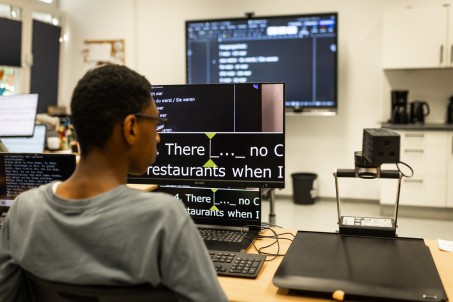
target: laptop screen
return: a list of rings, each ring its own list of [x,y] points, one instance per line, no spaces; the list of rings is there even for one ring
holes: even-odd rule
[[[17,153],[0,153],[0,210],[4,210],[12,205],[13,200],[21,193],[28,190],[53,181],[58,180],[62,181],[67,179],[74,172],[76,165],[76,157],[72,154],[39,154]]]
[[[176,186],[160,186],[157,191],[168,193],[172,195],[184,204],[187,212],[192,218],[196,224],[241,227],[248,225],[261,225],[261,192],[259,188],[247,189],[215,188],[199,187]]]
[[[36,117],[38,102],[38,94],[16,94],[18,95],[0,96],[0,137],[22,137],[26,136],[31,137],[33,134]]]
[[[46,132],[46,125],[35,125],[34,132],[32,137],[3,138],[2,139],[3,144],[5,145],[9,152],[16,153],[43,153],[45,148]]]

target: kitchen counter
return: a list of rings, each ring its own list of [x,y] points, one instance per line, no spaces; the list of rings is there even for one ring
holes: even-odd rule
[[[396,130],[408,130],[421,131],[419,130],[427,131],[431,130],[432,131],[453,131],[453,124],[432,124],[428,123],[420,124],[422,123],[416,124],[393,124],[385,122],[380,124],[382,128],[388,128]]]

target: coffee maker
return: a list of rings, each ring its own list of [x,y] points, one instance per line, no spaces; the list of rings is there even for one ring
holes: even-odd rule
[[[390,122],[394,124],[405,124],[409,123],[409,115],[407,111],[407,103],[409,90],[392,90],[391,93],[391,118]]]
[[[449,124],[453,124],[453,97],[452,95],[449,99],[449,103],[447,107],[447,116],[446,123]]]

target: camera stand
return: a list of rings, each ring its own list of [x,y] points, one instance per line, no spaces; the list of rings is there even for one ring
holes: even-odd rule
[[[397,237],[396,233],[401,181],[403,176],[399,170],[381,170],[380,167],[373,167],[373,172],[364,172],[359,169],[361,168],[351,169],[336,169],[333,174],[335,178],[336,196],[338,216],[339,232],[341,234],[366,236],[385,237]],[[398,179],[398,184],[394,215],[394,218],[379,218],[365,217],[343,216],[341,214],[341,204],[339,194],[338,178],[362,178],[369,179],[373,178]]]

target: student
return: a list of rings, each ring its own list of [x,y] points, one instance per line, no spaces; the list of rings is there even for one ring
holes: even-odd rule
[[[127,174],[143,174],[155,160],[160,137],[156,130],[157,125],[161,120],[155,103],[150,95],[151,85],[144,77],[126,67],[117,65],[106,65],[90,71],[79,81],[73,93],[71,104],[72,119],[80,146],[81,158],[73,175],[65,182],[54,182],[26,192],[17,197],[0,232],[0,302],[17,302],[29,300],[22,275],[22,269],[44,279],[72,284],[117,285],[149,283],[153,286],[163,285],[176,292],[181,301],[226,301],[227,299],[218,282],[216,274],[203,242],[194,224],[185,211],[183,205],[171,196],[161,193],[149,193],[127,188]]]

